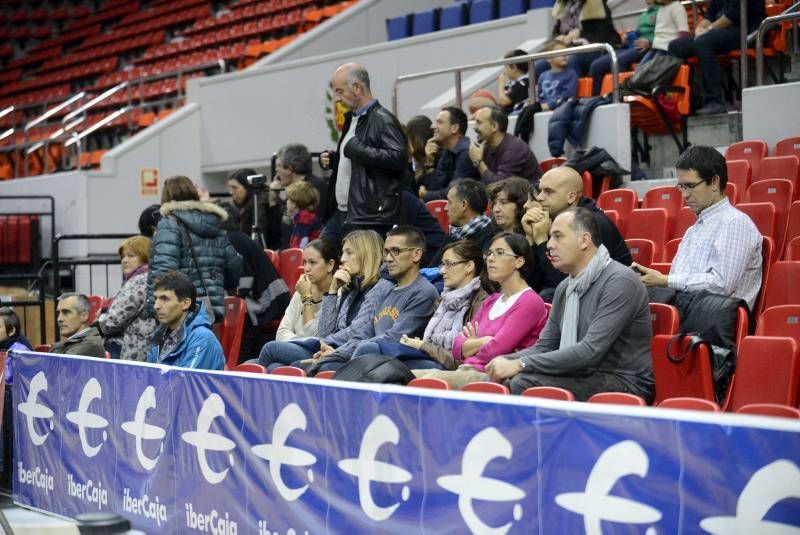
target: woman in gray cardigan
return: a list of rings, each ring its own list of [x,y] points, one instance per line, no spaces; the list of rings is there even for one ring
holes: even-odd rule
[[[466,322],[471,320],[488,294],[485,290],[484,261],[482,250],[473,242],[466,239],[445,245],[439,267],[444,281],[444,289],[437,308],[427,326],[422,339],[403,336],[399,342],[424,352],[438,362],[446,370],[455,370],[458,364],[453,357],[452,348],[454,339],[462,330]]]

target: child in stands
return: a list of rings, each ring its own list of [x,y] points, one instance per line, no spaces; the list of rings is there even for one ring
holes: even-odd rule
[[[287,213],[293,216],[294,225],[290,237],[289,248],[304,248],[309,241],[317,239],[322,231],[322,222],[317,213],[319,202],[319,194],[316,188],[308,182],[302,181],[290,184],[287,188]]]
[[[553,110],[570,98],[575,97],[577,93],[578,77],[577,73],[572,69],[567,68],[568,58],[566,55],[547,59],[551,69],[542,73],[537,82],[537,96],[543,111]],[[566,49],[568,46],[558,41],[553,41],[544,47],[544,51],[552,51]]]
[[[681,2],[672,0],[655,0],[656,4],[660,5],[661,7],[657,14],[654,37],[652,46],[641,60],[639,64],[643,64],[657,56],[667,54],[669,43],[675,39],[688,36],[689,34],[688,20],[686,10]]]

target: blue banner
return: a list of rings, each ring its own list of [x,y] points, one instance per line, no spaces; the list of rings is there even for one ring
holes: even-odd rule
[[[685,533],[800,533],[800,421],[564,402],[514,397],[230,373],[194,371],[140,363],[18,352],[13,354],[13,401],[15,425],[14,501],[72,518],[83,512],[114,511],[128,517],[137,529],[150,533],[282,534],[287,533],[642,533],[647,535]]]

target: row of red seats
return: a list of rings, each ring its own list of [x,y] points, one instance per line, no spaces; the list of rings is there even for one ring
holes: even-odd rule
[[[62,69],[65,67],[98,59],[110,56],[117,56],[123,53],[140,48],[151,46],[163,42],[165,35],[164,31],[162,30],[130,38],[113,43],[109,43],[75,52],[65,56],[52,59],[47,61],[37,70],[37,74]]]
[[[225,28],[239,23],[256,19],[271,19],[270,15],[284,16],[290,20],[301,20],[305,11],[313,8],[314,0],[303,0],[291,6],[283,6],[276,2],[267,2],[256,5],[240,6],[233,6],[230,12],[223,14],[218,17],[201,20],[188,30],[187,34],[204,32],[210,30]],[[309,7],[303,8],[304,5]]]
[[[5,69],[6,71],[20,67],[24,67],[31,64],[36,64],[48,59],[60,56],[62,53],[62,48],[61,44],[49,44],[45,47],[40,47],[32,51],[27,53],[23,56],[12,60],[8,63]],[[47,40],[48,43],[53,40]]]
[[[118,2],[109,2],[103,8],[96,11],[89,16],[76,19],[68,25],[68,30],[76,30],[81,28],[98,24],[107,24],[108,22],[130,13],[137,13],[140,9],[140,3],[136,0],[122,4]]]
[[[185,12],[202,5],[205,9],[195,12],[199,14],[205,12],[207,15],[209,11],[205,0],[186,0],[181,2],[171,2],[162,4],[157,6],[151,4],[150,9],[132,13],[126,16],[120,21],[116,27],[118,29],[123,29],[144,22],[151,21],[154,19],[161,18],[169,14],[179,12]]]
[[[15,84],[0,88],[0,96],[7,97],[13,96],[13,100],[24,100],[24,94],[32,89],[45,88],[45,87],[64,82],[68,82],[82,78],[100,74],[110,72],[116,69],[118,61],[118,57],[112,57],[86,63],[82,65],[58,71],[31,79],[24,80]]]
[[[0,216],[0,264],[9,265],[24,265],[31,264],[33,256],[33,248],[38,230],[39,217],[26,215],[11,215],[9,216]]]
[[[18,26],[10,30],[4,29],[0,29],[0,38],[4,39],[23,40],[29,38],[34,38],[41,39],[50,36],[52,32],[52,27],[48,24],[44,24],[37,26]]]

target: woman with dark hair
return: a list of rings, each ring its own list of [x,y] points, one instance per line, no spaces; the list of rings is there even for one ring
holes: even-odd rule
[[[465,323],[472,320],[478,309],[487,296],[483,252],[474,242],[462,240],[445,245],[439,268],[444,281],[444,288],[437,308],[427,325],[422,338],[401,337],[400,343],[419,350],[439,364],[443,369],[454,370],[457,366],[452,353],[454,339],[461,331]]]
[[[382,261],[383,240],[378,233],[372,230],[356,230],[349,233],[343,241],[340,265],[331,278],[330,284],[322,297],[321,309],[317,315],[317,334],[313,337],[282,341],[268,342],[262,349],[257,362],[269,369],[288,364],[310,364],[305,359],[316,359],[328,355],[351,338],[359,326],[366,322],[371,322],[378,306],[395,286],[379,275]]]
[[[253,168],[244,168],[234,171],[228,178],[228,189],[234,204],[238,212],[239,230],[248,236],[251,236],[256,215],[258,219],[258,225],[257,229],[261,234],[265,242],[266,247],[272,249],[280,249],[282,245],[282,239],[281,228],[283,212],[283,204],[279,201],[273,206],[268,205],[266,186],[253,187],[248,180],[248,176],[259,175]],[[259,199],[258,188],[262,188],[263,194]]]
[[[205,312],[213,315],[215,322],[223,319],[225,288],[236,287],[242,267],[242,258],[237,254],[221,228],[221,224],[228,216],[224,209],[213,203],[200,201],[197,191],[192,181],[184,176],[172,176],[165,181],[160,212],[162,216],[153,242],[148,277],[147,305],[148,315],[152,315],[155,283],[161,275],[176,270],[183,272],[192,279],[196,289],[199,302],[209,301],[212,309]]]
[[[452,353],[454,360],[461,364],[456,370],[435,372],[415,371],[415,375],[438,377],[445,380],[454,388],[459,388],[470,382],[491,380],[484,370],[487,363],[498,356],[509,354],[534,344],[546,322],[547,312],[543,301],[526,283],[527,270],[533,265],[533,253],[525,238],[514,233],[502,232],[495,235],[485,256],[489,279],[500,286],[500,291],[486,298],[471,322],[467,322],[461,333],[454,339]]]
[[[28,351],[32,350],[32,345],[21,332],[19,318],[12,307],[0,307],[0,351],[5,352],[12,350]],[[5,378],[6,384],[12,384],[13,376],[11,369],[11,361],[9,358],[6,363],[5,374]]]
[[[415,184],[426,172],[425,168],[426,158],[425,147],[427,142],[433,137],[432,122],[427,116],[422,115],[418,115],[411,118],[405,126],[405,131],[407,139],[409,159],[415,179]]]
[[[149,350],[149,338],[156,326],[152,318],[147,318],[144,309],[147,293],[148,266],[151,250],[151,241],[143,236],[132,236],[121,243],[118,250],[123,279],[122,287],[106,306],[106,310],[97,319],[96,326],[103,337],[105,349],[116,359],[145,361]]]
[[[317,319],[322,303],[324,294],[330,287],[334,273],[338,265],[337,250],[333,244],[325,240],[317,239],[308,243],[303,251],[303,274],[298,280],[295,288],[295,292],[286,310],[278,328],[275,339],[280,341],[317,335]]]
[[[525,179],[517,177],[511,177],[488,186],[489,197],[492,204],[492,215],[495,223],[502,231],[525,235],[521,222],[522,217],[525,213],[524,207],[527,201],[529,187],[532,183]]]

